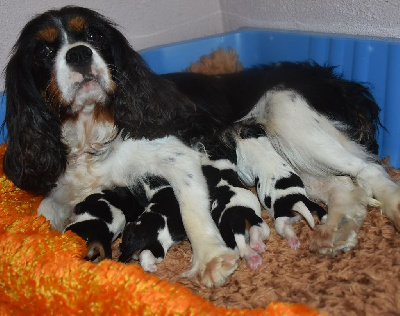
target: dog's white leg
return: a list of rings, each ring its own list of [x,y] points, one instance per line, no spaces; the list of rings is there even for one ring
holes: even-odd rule
[[[192,161],[186,157],[185,161],[181,161],[184,166],[180,172],[166,168],[163,175],[173,188],[179,203],[183,222],[189,239],[191,242],[193,253],[192,262],[192,269],[185,275],[192,276],[199,271],[201,278],[201,282],[207,286],[220,286],[232,272],[236,269],[238,257],[236,252],[226,247],[218,229],[211,216],[207,184],[202,172],[199,161],[195,160]]]
[[[372,192],[372,194],[378,201],[382,203],[381,207],[383,211],[395,225],[396,229],[400,231],[400,187],[390,179],[383,167],[379,165],[370,163],[356,175],[357,182],[368,191]]]
[[[52,228],[59,231],[63,231],[73,211],[73,205],[68,204],[59,202],[56,196],[54,196],[55,192],[51,192],[53,193],[43,199],[38,208],[38,216],[42,215],[48,220],[49,220]]]

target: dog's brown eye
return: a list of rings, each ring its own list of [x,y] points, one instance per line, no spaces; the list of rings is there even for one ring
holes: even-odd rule
[[[43,45],[38,46],[35,51],[35,55],[36,59],[41,60],[42,60],[49,56],[52,51],[52,49],[46,45],[43,44]]]
[[[100,33],[93,29],[91,29],[89,28],[87,32],[87,41],[90,42],[97,43],[101,41],[103,37],[102,36]]]

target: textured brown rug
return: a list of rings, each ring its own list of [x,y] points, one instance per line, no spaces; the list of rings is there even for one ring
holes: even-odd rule
[[[219,306],[230,308],[249,309],[267,306],[271,301],[278,301],[307,304],[329,315],[400,315],[400,237],[387,217],[381,214],[379,209],[370,207],[367,217],[359,233],[359,242],[357,247],[346,253],[341,253],[334,258],[310,252],[308,249],[314,232],[303,220],[294,226],[302,247],[296,251],[290,249],[285,240],[275,232],[273,222],[264,211],[263,217],[271,229],[271,236],[266,240],[267,250],[262,256],[263,264],[255,271],[251,270],[243,259],[239,267],[223,286],[216,288],[207,288],[195,280],[190,280],[180,276],[190,268],[191,249],[188,240],[170,249],[164,261],[158,265],[157,276],[172,283],[181,283],[192,291]],[[227,53],[221,49],[207,56],[203,56],[198,63],[192,64],[188,71],[211,73],[232,72],[241,69],[236,53],[230,49]],[[394,181],[400,182],[400,170],[387,168]],[[383,164],[390,165],[387,159]]]

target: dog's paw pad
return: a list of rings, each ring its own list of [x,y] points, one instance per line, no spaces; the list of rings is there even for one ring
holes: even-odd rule
[[[219,286],[225,282],[226,278],[230,276],[237,267],[238,255],[234,252],[229,252],[231,253],[223,254],[214,258],[207,263],[204,271],[201,277],[201,283],[208,287]]]
[[[298,238],[294,237],[288,239],[288,243],[289,247],[293,250],[298,250],[300,247],[300,242]]]
[[[266,245],[262,242],[258,242],[253,245],[251,245],[251,248],[254,250],[258,253],[264,253],[266,250]]]
[[[252,270],[256,270],[262,263],[262,258],[257,254],[253,254],[255,255],[250,256],[247,258],[246,259],[248,265]]]

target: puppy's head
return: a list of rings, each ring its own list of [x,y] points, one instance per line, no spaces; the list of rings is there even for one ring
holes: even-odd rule
[[[8,64],[5,70],[7,105],[5,123],[8,129],[9,143],[4,159],[4,169],[9,178],[22,188],[42,193],[48,192],[66,167],[66,159],[68,150],[62,140],[61,133],[61,126],[65,120],[73,120],[82,113],[97,115],[96,119],[106,119],[114,122],[114,107],[117,103],[122,112],[123,105],[132,104],[141,88],[134,88],[141,78],[151,73],[140,57],[130,46],[122,34],[116,29],[114,24],[100,14],[88,9],[77,7],[65,7],[59,10],[50,10],[32,19],[23,29],[14,47]]]

